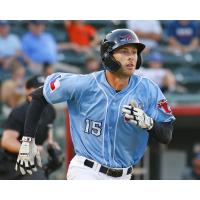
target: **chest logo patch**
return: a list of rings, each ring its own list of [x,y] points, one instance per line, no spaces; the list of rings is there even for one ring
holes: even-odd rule
[[[170,107],[166,99],[164,99],[160,100],[157,104],[157,107],[166,113],[171,114],[172,112]]]

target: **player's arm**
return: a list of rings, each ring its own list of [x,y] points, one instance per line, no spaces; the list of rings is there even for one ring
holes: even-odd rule
[[[154,121],[152,129],[151,129],[148,131],[150,135],[154,138],[159,142],[166,144],[169,144],[172,138],[173,128],[173,122],[156,122]]]
[[[35,136],[37,125],[40,119],[42,113],[44,109],[47,105],[48,103],[45,98],[43,94],[43,87],[40,87],[31,94],[32,98],[32,99],[29,106],[27,111],[25,124],[24,129],[24,136],[34,138]]]
[[[82,84],[81,79],[78,75],[71,74],[67,73],[54,73],[46,78],[44,86],[36,90],[31,94],[32,100],[27,111],[25,124],[24,129],[24,135],[22,139],[22,144],[19,153],[16,166],[16,171],[19,167],[23,175],[27,173],[32,174],[32,170],[36,170],[36,164],[41,167],[41,161],[38,149],[35,143],[35,135],[38,123],[40,119],[42,113],[44,109],[48,103],[53,104],[67,101],[68,100],[74,100],[80,93],[80,89]]]
[[[140,127],[147,130],[150,136],[154,137],[157,141],[162,143],[167,144],[171,141],[172,137],[173,127],[173,123],[175,120],[175,118],[172,113],[167,101],[165,97],[158,86],[154,83],[153,82],[146,79],[147,82],[148,80],[148,91],[152,91],[149,94],[148,103],[149,101],[148,108],[145,112],[136,105],[130,104],[132,105],[126,106],[125,105],[125,109],[127,116],[131,122]]]
[[[32,171],[37,171],[37,169],[36,165],[42,167],[40,155],[39,150],[35,144],[35,136],[37,125],[40,119],[40,117],[46,105],[48,104],[43,95],[43,88],[41,87],[33,92],[31,95],[32,96],[32,100],[27,111],[25,124],[24,129],[24,135],[22,138],[22,142],[21,146],[19,150],[19,153],[16,164],[15,169],[17,171],[19,167],[21,173],[24,175],[27,173],[32,174]]]
[[[155,138],[157,141],[162,143],[167,144],[171,141],[172,138],[173,126],[172,122],[157,122],[154,120],[149,116],[141,109],[135,106],[136,105],[124,105],[122,111],[125,117],[126,121],[131,123],[139,127],[148,131],[151,136]]]

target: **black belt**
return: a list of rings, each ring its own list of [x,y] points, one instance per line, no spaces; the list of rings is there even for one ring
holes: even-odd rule
[[[123,174],[123,169],[116,169],[108,168],[102,165],[101,166],[99,170],[99,172],[103,173],[109,176],[116,177],[121,177]],[[87,159],[84,161],[84,165],[88,167],[93,168],[94,164],[94,162]],[[133,166],[132,166],[127,169],[127,173],[126,173],[127,175],[131,174],[133,170]]]

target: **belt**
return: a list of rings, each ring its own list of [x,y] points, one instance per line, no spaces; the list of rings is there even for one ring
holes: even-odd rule
[[[123,169],[118,169],[108,168],[102,165],[101,164],[99,171],[100,172],[105,174],[109,176],[116,177],[121,177],[123,174]],[[90,160],[86,159],[85,158],[84,165],[88,167],[93,168],[94,164],[94,162]],[[126,174],[127,175],[131,174],[133,170],[133,166],[132,166],[128,168]]]

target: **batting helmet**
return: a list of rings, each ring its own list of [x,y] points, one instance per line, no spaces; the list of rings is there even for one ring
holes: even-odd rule
[[[101,44],[100,50],[101,52],[101,56],[102,62],[105,68],[110,71],[115,72],[121,67],[121,65],[118,61],[117,62],[113,56],[113,51],[116,49],[125,45],[132,44],[137,48],[138,59],[136,65],[136,69],[140,69],[139,68],[142,62],[141,53],[144,50],[145,46],[144,44],[140,43],[138,38],[136,34],[132,31],[128,29],[116,29],[107,34]]]

